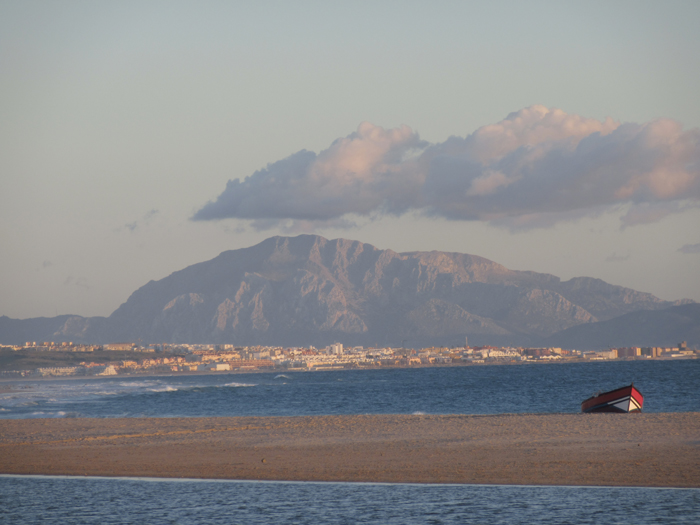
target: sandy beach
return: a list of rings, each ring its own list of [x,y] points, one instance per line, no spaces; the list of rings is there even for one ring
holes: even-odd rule
[[[661,414],[451,415],[432,416],[402,415],[287,417],[79,419],[0,420],[0,473],[105,476],[173,477],[265,480],[456,483],[700,487],[700,413]]]

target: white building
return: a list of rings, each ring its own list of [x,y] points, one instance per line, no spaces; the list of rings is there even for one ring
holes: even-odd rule
[[[35,370],[35,375],[46,376],[54,376],[77,375],[85,372],[83,367],[42,367]]]
[[[231,367],[229,363],[207,363],[209,364],[199,365],[197,369],[201,371],[230,371]]]
[[[117,375],[117,371],[114,366],[110,365],[105,366],[98,366],[90,368],[90,372],[95,375],[102,376],[108,376]]]

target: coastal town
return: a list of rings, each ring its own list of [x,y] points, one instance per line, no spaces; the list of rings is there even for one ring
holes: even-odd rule
[[[32,368],[4,367],[0,372],[0,378],[26,377],[97,376],[232,372],[283,370],[294,371],[311,371],[381,367],[462,366],[474,365],[511,364],[562,361],[590,361],[664,359],[697,359],[700,355],[700,350],[688,348],[685,342],[678,343],[676,347],[633,347],[613,348],[603,351],[582,351],[557,348],[524,348],[485,346],[435,347],[419,349],[381,347],[383,348],[345,347],[340,343],[334,343],[324,348],[300,347],[237,346],[230,344],[152,344],[144,346],[132,343],[116,343],[100,345],[75,344],[71,342],[28,342],[23,345],[0,346],[1,351],[27,355],[51,355],[57,358],[56,366],[39,366]]]

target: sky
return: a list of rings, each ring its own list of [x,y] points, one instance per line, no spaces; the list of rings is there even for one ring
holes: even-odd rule
[[[694,1],[438,2],[32,1],[0,1],[0,314],[19,319],[66,314],[107,317],[140,286],[227,250],[251,246],[271,236],[309,233],[357,240],[399,252],[439,250],[483,256],[512,269],[552,273],[564,280],[585,275],[671,300],[700,298],[700,31],[700,3]]]

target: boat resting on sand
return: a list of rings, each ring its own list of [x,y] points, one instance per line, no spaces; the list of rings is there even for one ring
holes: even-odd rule
[[[594,413],[601,412],[618,413],[641,412],[643,405],[643,395],[632,384],[614,390],[602,393],[598,393],[582,402],[580,410],[584,413]]]

